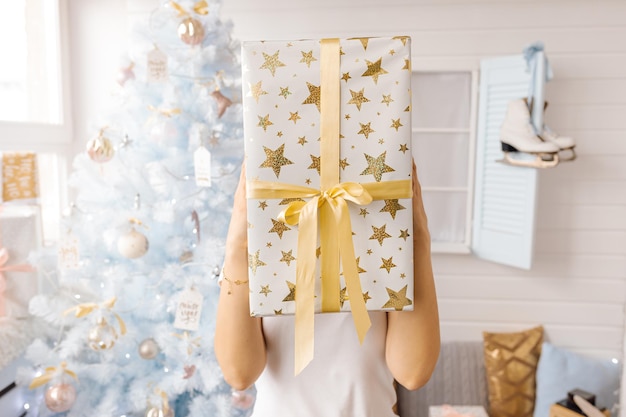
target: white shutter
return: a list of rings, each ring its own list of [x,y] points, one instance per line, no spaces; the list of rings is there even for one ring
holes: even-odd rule
[[[533,168],[512,167],[495,161],[502,159],[502,154],[499,133],[509,101],[527,96],[530,78],[523,55],[488,59],[481,61],[480,95],[479,102],[477,130],[477,144],[472,251],[478,257],[495,262],[525,269],[530,269],[532,262],[537,182],[537,171]]]

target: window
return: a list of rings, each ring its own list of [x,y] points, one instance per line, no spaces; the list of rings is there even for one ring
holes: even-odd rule
[[[433,252],[454,253],[470,253],[474,169],[475,127],[477,100],[478,72],[472,71],[452,71],[422,72],[413,72],[412,85],[413,98],[412,109],[413,155],[415,159],[422,188],[425,207],[428,216],[431,235]]]
[[[69,85],[67,52],[64,48],[68,45],[66,28],[67,14],[67,0],[13,0],[5,3],[0,18],[0,52],[3,62],[0,68],[0,152],[13,151],[36,152],[38,156],[40,200],[42,211],[45,240],[56,239],[60,209],[65,203],[65,185],[67,166],[71,150],[71,123],[69,107]]]

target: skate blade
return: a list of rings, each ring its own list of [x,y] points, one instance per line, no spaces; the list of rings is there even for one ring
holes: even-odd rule
[[[567,162],[575,160],[577,156],[573,147],[570,148],[562,149],[559,153],[560,162]]]
[[[536,168],[542,169],[549,168],[553,168],[559,164],[559,158],[558,154],[532,154],[536,157],[534,160],[528,159],[527,160],[514,158],[507,152],[504,153],[504,158],[495,161],[503,164],[517,167]],[[550,160],[545,158],[550,157]]]

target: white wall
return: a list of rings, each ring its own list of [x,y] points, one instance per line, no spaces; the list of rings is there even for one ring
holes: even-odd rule
[[[232,19],[238,39],[290,39],[339,36],[411,35],[413,42],[413,70],[450,69],[475,70],[482,58],[520,53],[531,42],[543,40],[556,77],[547,86],[547,123],[557,132],[575,137],[579,158],[575,161],[540,173],[536,255],[533,270],[523,271],[482,261],[470,255],[433,255],[441,317],[443,340],[481,340],[483,331],[515,331],[539,324],[544,325],[548,339],[558,345],[597,356],[622,357],[626,295],[626,41],[626,1],[440,0],[277,0],[261,2],[254,0],[224,0],[223,17]]]

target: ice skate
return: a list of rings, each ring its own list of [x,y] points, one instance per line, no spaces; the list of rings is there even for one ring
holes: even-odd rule
[[[529,109],[525,99],[520,99],[509,102],[508,106],[506,116],[501,128],[500,135],[502,150],[504,154],[504,159],[497,161],[516,166],[536,168],[550,168],[558,165],[560,148],[555,144],[544,140],[537,135],[531,121]],[[515,158],[513,155],[520,153],[535,155],[535,160]]]
[[[558,146],[560,150],[559,154],[560,162],[572,161],[572,160],[576,159],[576,154],[574,150],[575,142],[573,138],[562,136],[552,130],[544,123],[543,128],[539,135],[543,140],[548,142],[553,143]],[[548,106],[547,100],[544,104],[544,113]]]

